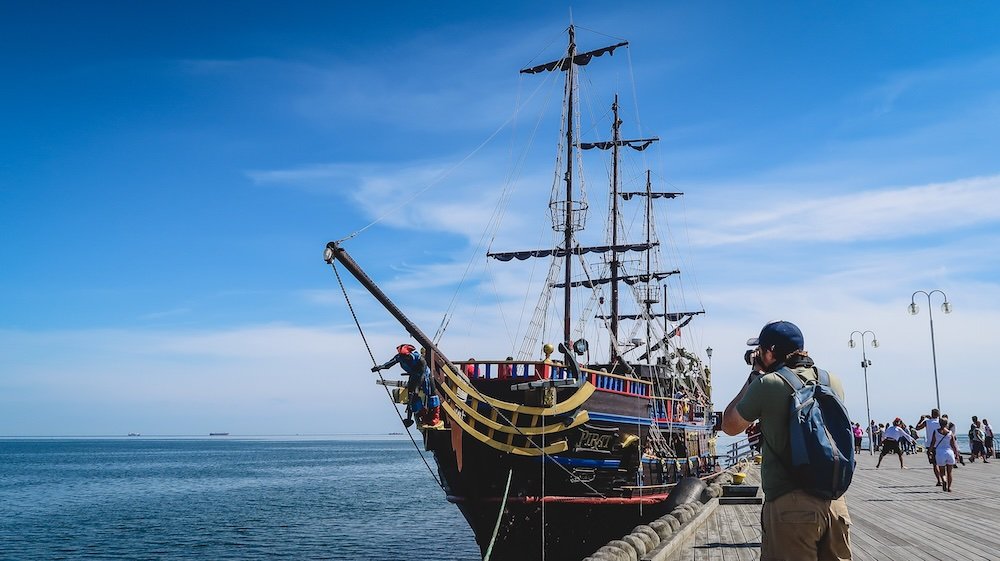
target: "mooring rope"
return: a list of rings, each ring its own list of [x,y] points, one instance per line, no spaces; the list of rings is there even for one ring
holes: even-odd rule
[[[484,557],[482,561],[489,561],[502,519],[510,487],[512,476],[512,469],[509,471],[504,493],[500,506],[496,523],[492,535],[491,540]]]

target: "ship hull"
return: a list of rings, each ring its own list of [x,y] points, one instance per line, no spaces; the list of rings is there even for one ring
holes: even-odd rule
[[[611,391],[596,391],[581,407],[591,417],[587,422],[549,437],[567,442],[566,450],[556,454],[525,456],[502,452],[463,432],[453,421],[446,429],[424,431],[424,447],[433,453],[449,501],[457,505],[468,522],[484,555],[492,543],[491,559],[499,561],[545,559],[551,561],[583,559],[608,542],[626,535],[636,526],[667,514],[673,506],[670,495],[671,484],[686,476],[702,476],[714,470],[706,447],[698,448],[712,428],[702,423],[658,423],[649,417],[650,399]],[[688,445],[684,460],[642,457],[638,444],[622,444],[647,441],[652,425],[676,446]],[[512,384],[495,380],[479,380],[475,385],[479,390],[510,399],[507,390]]]
[[[590,555],[611,540],[618,539],[631,532],[634,527],[666,514],[666,496],[652,504],[640,506],[636,504],[603,504],[599,502],[569,502],[553,500],[543,502],[536,500],[507,502],[501,516],[498,502],[460,501],[457,505],[473,530],[484,557],[492,542],[491,560],[556,561],[578,561]],[[494,541],[493,532],[496,527],[496,537]]]

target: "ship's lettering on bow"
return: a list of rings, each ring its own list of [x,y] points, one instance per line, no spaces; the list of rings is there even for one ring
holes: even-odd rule
[[[585,428],[581,429],[579,438],[575,447],[575,451],[589,451],[610,454],[612,451],[613,445],[617,431],[615,428],[605,429],[584,425]]]

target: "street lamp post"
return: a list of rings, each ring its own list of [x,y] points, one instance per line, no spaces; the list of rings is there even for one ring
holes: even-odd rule
[[[921,290],[915,291],[911,296],[911,303],[908,308],[908,312],[912,315],[918,315],[919,309],[915,302],[915,295],[922,294],[926,296],[928,301],[928,311],[930,323],[933,368],[934,374],[937,411],[941,411],[936,358],[933,317],[931,302],[931,296],[936,293],[941,294],[944,300],[941,306],[942,311],[946,314],[951,313],[952,308],[946,294],[940,290],[936,289],[929,292]]]
[[[856,331],[851,332],[849,343],[849,347],[854,349],[855,343],[852,337],[856,334],[860,335],[862,352],[863,358],[861,364],[864,373],[866,406],[868,421],[866,429],[869,433],[869,453],[874,456],[874,436],[871,422],[873,419],[871,418],[867,374],[867,368],[871,365],[871,361],[867,359],[865,347],[866,335],[871,335],[871,346],[877,349],[878,343],[875,333],[869,330],[863,331]]]

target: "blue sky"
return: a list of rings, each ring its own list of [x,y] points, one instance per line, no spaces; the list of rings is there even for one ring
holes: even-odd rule
[[[631,48],[588,66],[588,112],[605,112],[610,89],[622,89],[627,134],[654,133],[663,139],[646,158],[661,186],[687,193],[668,207],[673,262],[687,273],[673,300],[679,307],[703,307],[709,312],[684,333],[691,348],[713,347],[717,408],[723,408],[745,377],[741,342],[778,316],[801,324],[816,361],[843,377],[853,417],[865,418],[859,350],[846,347],[850,331],[873,329],[883,345],[871,352],[870,386],[875,417],[916,417],[934,402],[926,303],[916,318],[904,312],[914,290],[944,289],[956,311],[935,316],[942,403],[956,417],[989,416],[998,385],[983,362],[998,326],[1000,209],[1000,42],[994,30],[1000,9],[990,4],[887,3],[484,3],[452,2],[371,5],[325,2],[113,3],[36,2],[1,5],[0,125],[0,435],[146,434],[384,432],[397,429],[331,271],[320,261],[323,245],[389,215],[347,244],[350,251],[429,333],[455,298],[456,317],[441,346],[456,357],[504,358],[515,346],[530,269],[483,264],[480,237],[505,188],[517,190],[493,250],[525,249],[540,244],[534,227],[552,182],[556,132],[542,128],[557,114],[536,111],[560,89],[550,76],[519,77],[517,69],[557,57],[571,8],[582,48],[595,48],[621,36]],[[405,334],[350,283],[353,301],[381,362]],[[606,172],[601,159],[587,156],[588,190],[596,210]]]

